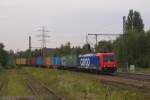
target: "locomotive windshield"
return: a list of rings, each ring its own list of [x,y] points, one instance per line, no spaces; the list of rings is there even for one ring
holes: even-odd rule
[[[114,61],[114,55],[104,55],[103,58],[104,62],[109,62]]]

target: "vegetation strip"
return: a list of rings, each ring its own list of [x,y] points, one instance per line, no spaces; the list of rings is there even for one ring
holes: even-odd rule
[[[0,81],[0,94],[1,96],[4,88],[4,81]]]

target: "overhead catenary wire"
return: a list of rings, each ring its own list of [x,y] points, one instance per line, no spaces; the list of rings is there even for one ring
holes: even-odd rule
[[[89,33],[88,35],[92,35],[95,36],[95,43],[96,41],[95,46],[95,52],[99,51],[97,50],[98,42],[98,37],[99,35],[104,36],[118,36],[123,34],[93,34]]]

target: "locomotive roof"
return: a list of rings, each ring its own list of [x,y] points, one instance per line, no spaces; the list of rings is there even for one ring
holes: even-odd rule
[[[96,54],[85,54],[83,55],[79,55],[79,57],[85,57],[92,56],[96,56]]]
[[[111,52],[109,53],[99,53],[93,54],[95,53],[91,54],[93,53],[89,54],[79,55],[79,57],[87,57],[92,56],[105,55],[111,55],[115,53]]]

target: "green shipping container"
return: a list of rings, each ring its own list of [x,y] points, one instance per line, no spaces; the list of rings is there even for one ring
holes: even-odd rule
[[[67,55],[69,56],[65,56],[61,57],[61,65],[65,67],[76,67],[78,63],[76,62],[78,62],[77,55]]]

